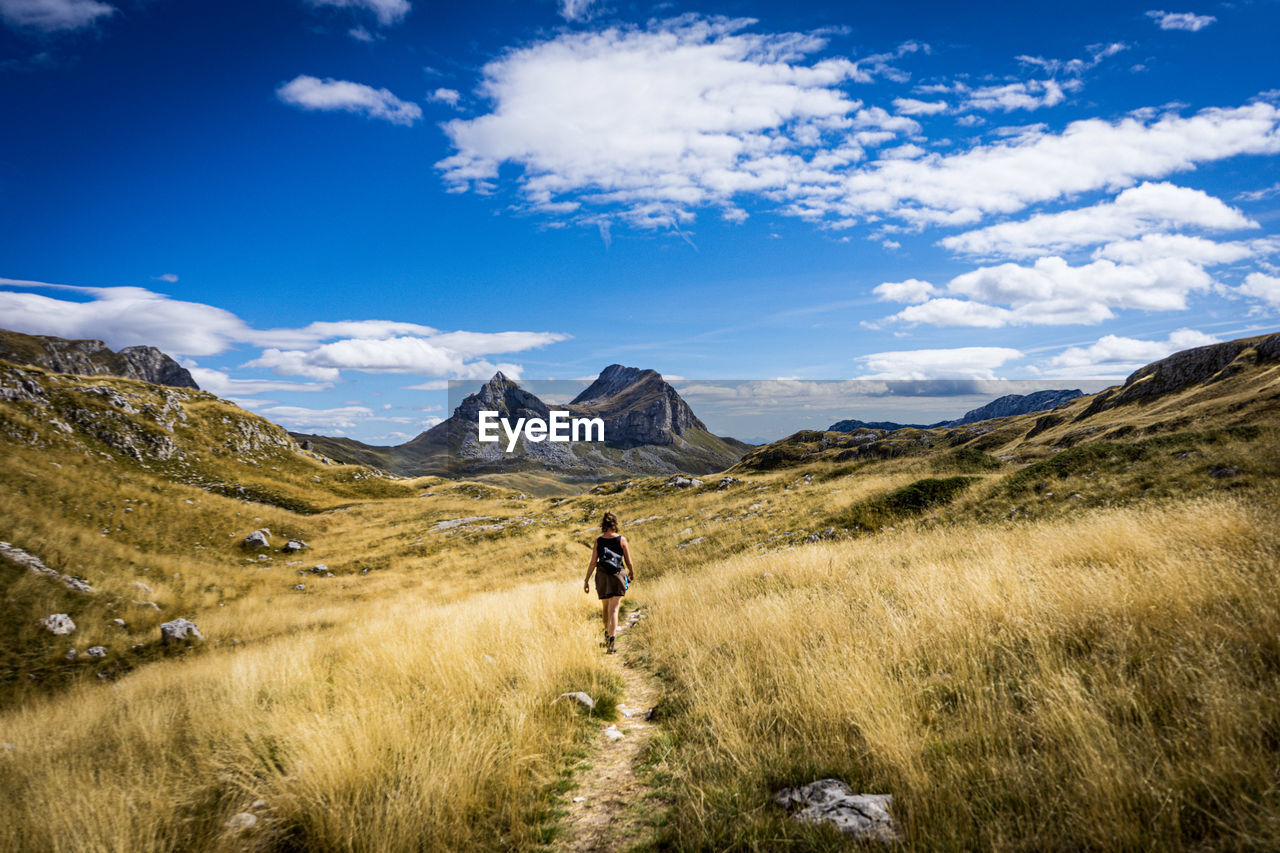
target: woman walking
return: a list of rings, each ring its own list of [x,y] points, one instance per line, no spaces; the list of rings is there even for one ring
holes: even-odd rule
[[[584,593],[589,593],[591,576],[595,572],[597,593],[602,605],[607,653],[615,654],[615,641],[620,603],[634,577],[634,571],[627,541],[619,532],[617,517],[611,512],[606,512],[601,521],[601,534],[596,540],[584,582]]]

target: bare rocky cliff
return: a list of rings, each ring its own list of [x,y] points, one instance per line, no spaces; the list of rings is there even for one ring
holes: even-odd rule
[[[160,385],[198,390],[198,386],[189,372],[168,355],[152,346],[131,346],[115,352],[102,341],[90,339],[67,339],[50,336],[36,336],[0,329],[0,360],[41,367],[52,372],[91,376],[106,375],[138,380]]]

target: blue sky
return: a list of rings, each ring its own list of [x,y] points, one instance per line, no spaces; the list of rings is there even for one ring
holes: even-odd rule
[[[35,333],[158,345],[193,367],[201,385],[294,429],[399,443],[447,413],[444,380],[507,373],[528,378],[583,378],[616,361],[691,379],[1005,378],[1073,388],[1082,377],[1117,377],[1170,351],[1280,326],[1280,63],[1274,51],[1280,8],[1274,0],[1168,6],[1115,3],[1038,4],[648,3],[541,0],[444,4],[415,0],[0,0],[0,325]]]

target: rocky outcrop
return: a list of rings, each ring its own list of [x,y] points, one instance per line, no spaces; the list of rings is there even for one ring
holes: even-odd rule
[[[805,785],[781,790],[774,795],[775,803],[789,811],[796,820],[814,823],[831,823],[836,829],[857,839],[890,843],[900,841],[901,837],[889,810],[892,803],[892,795],[856,794],[842,781],[835,779],[823,779]]]
[[[961,426],[986,420],[1052,410],[1083,395],[1082,391],[1078,389],[1069,390],[1044,390],[1025,395],[1016,394],[1003,396],[981,407],[966,412],[961,418],[941,424],[941,426]]]
[[[7,542],[0,542],[0,557],[19,566],[27,568],[33,573],[57,579],[70,589],[74,591],[92,593],[94,588],[81,578],[65,574],[49,567],[37,556],[14,546]]]
[[[62,636],[72,634],[76,629],[76,625],[69,615],[64,613],[56,613],[45,617],[41,621],[41,625],[54,635]]]
[[[14,363],[35,365],[54,372],[84,375],[112,375],[166,386],[199,389],[189,372],[168,355],[151,346],[130,346],[115,353],[103,341],[88,339],[67,339],[49,336],[34,336],[0,329],[0,358]]]
[[[601,417],[604,421],[607,444],[619,447],[632,447],[642,445],[670,445],[679,436],[692,429],[706,430],[706,426],[694,414],[689,406],[669,384],[655,370],[644,370],[615,364],[607,367],[591,385],[570,402],[569,409],[576,414],[588,417]]]
[[[203,635],[195,623],[184,618],[180,618],[169,622],[163,623],[160,627],[162,643],[166,645],[178,642],[188,642],[204,639]]]
[[[1153,399],[1198,385],[1205,385],[1226,379],[1253,365],[1280,361],[1280,333],[1269,336],[1241,339],[1181,351],[1141,368],[1130,375],[1121,387],[1102,392],[1076,420],[1081,420],[1099,412],[1119,406]]]

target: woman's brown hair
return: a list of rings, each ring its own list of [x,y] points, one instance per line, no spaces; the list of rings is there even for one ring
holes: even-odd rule
[[[618,531],[618,520],[615,514],[611,512],[605,512],[601,522],[601,532]]]

